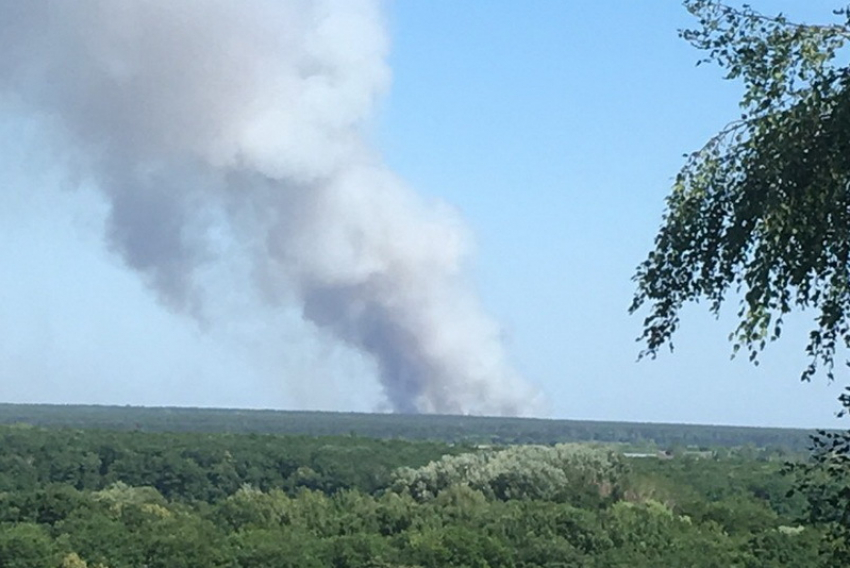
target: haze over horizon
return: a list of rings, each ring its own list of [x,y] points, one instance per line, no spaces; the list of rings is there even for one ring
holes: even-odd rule
[[[6,268],[0,276],[0,401],[495,414],[621,421],[833,427],[841,385],[799,384],[808,315],[799,315],[757,368],[730,356],[731,318],[714,321],[697,306],[686,313],[675,353],[636,363],[641,315],[627,316],[633,270],[649,249],[682,154],[694,149],[735,115],[739,86],[721,80],[719,70],[693,65],[700,55],[676,35],[690,21],[677,3],[649,10],[619,2],[537,4],[349,1],[223,3],[80,3],[0,1],[4,43],[0,66],[0,260]],[[764,1],[757,8],[817,22],[831,19],[830,4]]]

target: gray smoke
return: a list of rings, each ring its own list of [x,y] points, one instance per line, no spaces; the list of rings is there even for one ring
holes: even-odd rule
[[[254,287],[270,305],[297,301],[307,321],[375,358],[386,397],[395,411],[416,412],[518,414],[533,411],[534,392],[506,363],[498,326],[483,314],[462,272],[470,240],[457,216],[445,205],[423,201],[390,172],[364,141],[363,128],[391,78],[385,59],[388,47],[379,0],[331,0],[0,0],[0,92],[7,107],[38,115],[50,133],[51,149],[75,177],[95,183],[110,203],[107,243],[171,308],[202,319],[213,296],[204,290],[205,267],[220,261],[223,249],[249,257]]]

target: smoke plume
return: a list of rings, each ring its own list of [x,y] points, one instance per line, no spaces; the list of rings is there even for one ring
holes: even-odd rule
[[[0,0],[0,93],[6,107],[39,116],[49,133],[50,149],[75,178],[90,181],[105,195],[110,208],[106,234],[107,244],[173,310],[201,318],[214,297],[204,290],[204,267],[220,261],[224,249],[248,258],[254,290],[271,306],[296,301],[305,320],[375,359],[387,401],[398,412],[518,414],[530,412],[534,392],[506,363],[498,326],[483,314],[462,272],[470,241],[462,223],[447,206],[422,200],[391,173],[364,140],[363,132],[378,98],[388,89],[387,40],[379,1],[365,0],[133,0]]]

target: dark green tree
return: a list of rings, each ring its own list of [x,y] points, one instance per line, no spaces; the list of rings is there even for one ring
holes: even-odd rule
[[[42,526],[26,523],[12,525],[0,525],[0,566],[7,568],[54,568],[58,563],[58,556],[53,542]]]

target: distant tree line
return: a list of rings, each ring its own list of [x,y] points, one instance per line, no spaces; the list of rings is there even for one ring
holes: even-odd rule
[[[129,407],[109,406],[0,404],[0,424],[22,423],[40,426],[58,426],[82,429],[132,430],[182,432],[299,434],[315,436],[333,436],[354,434],[371,438],[391,438],[418,439],[457,443],[498,444],[551,444],[573,442],[602,442],[627,444],[636,448],[707,447],[735,447],[749,444],[758,448],[771,448],[791,452],[802,452],[808,450],[810,431],[798,429],[640,423],[459,416],[376,414],[294,411]]]

